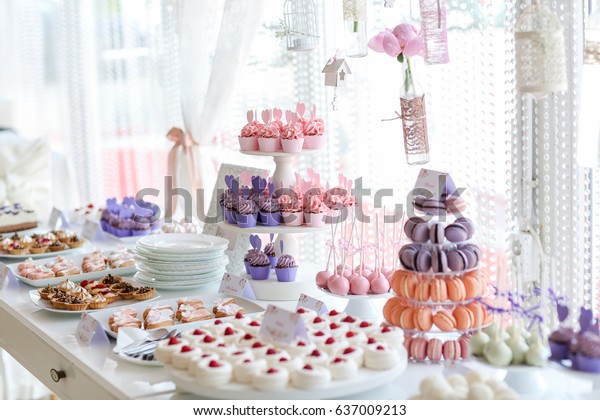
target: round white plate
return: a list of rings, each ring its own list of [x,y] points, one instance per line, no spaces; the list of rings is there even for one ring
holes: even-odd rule
[[[153,251],[160,251],[163,253],[201,253],[216,249],[224,249],[228,246],[229,240],[215,236],[200,234],[196,235],[190,234],[171,234],[169,235],[161,235],[145,236],[138,240],[137,245],[143,248]]]
[[[175,266],[171,263],[154,262],[150,261],[145,258],[138,258],[138,267],[150,271],[155,271],[164,273],[167,272],[184,272],[188,271],[191,272],[204,269],[216,267],[229,263],[228,255],[222,255],[221,257],[213,260],[194,262],[196,263],[180,263]]]
[[[142,257],[151,262],[166,263],[193,263],[209,261],[219,258],[224,254],[224,250],[219,251],[219,250],[204,254],[198,255],[169,255],[148,253],[136,247],[133,251],[136,257]]]
[[[200,272],[188,273],[179,273],[175,272],[173,275],[160,273],[149,272],[145,270],[139,269],[138,272],[149,279],[152,279],[160,281],[177,281],[181,279],[188,280],[201,280],[204,278],[212,276],[217,274],[225,269],[226,265],[221,265],[221,266]]]
[[[178,389],[203,397],[219,399],[245,400],[252,399],[260,400],[295,399],[333,399],[356,394],[379,387],[397,378],[406,368],[407,360],[403,359],[402,363],[389,370],[374,370],[363,368],[359,369],[357,376],[353,379],[332,381],[319,389],[301,389],[295,388],[290,385],[278,391],[268,392],[260,391],[247,384],[231,383],[216,387],[207,386],[203,383],[198,382],[195,377],[189,375],[187,371],[174,369],[170,366],[166,367],[169,377],[176,385]]]
[[[183,283],[158,283],[154,281],[145,281],[139,278],[137,275],[133,278],[141,285],[151,287],[158,289],[170,291],[180,291],[193,289],[200,288],[213,283],[221,281],[222,275],[206,281],[201,282]]]
[[[225,271],[225,266],[221,267],[221,268],[201,276],[179,276],[167,278],[161,277],[151,276],[143,272],[139,271],[135,274],[136,278],[147,283],[151,283],[159,285],[164,284],[185,284],[200,283],[209,282],[213,280],[217,277],[222,277]]]

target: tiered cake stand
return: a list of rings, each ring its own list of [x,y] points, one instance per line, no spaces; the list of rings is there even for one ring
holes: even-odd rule
[[[297,300],[301,293],[313,294],[318,291],[314,283],[314,278],[319,269],[315,264],[300,262],[296,280],[292,282],[278,282],[273,269],[268,280],[253,280],[245,272],[240,275],[250,280],[254,292],[257,299],[283,301]],[[259,225],[252,228],[242,228],[224,221],[220,223],[221,229],[235,233],[252,234],[273,234],[277,235],[275,246],[276,255],[280,255],[280,242],[285,244],[284,249],[285,253],[297,256],[299,251],[296,235],[324,231],[328,226],[319,227],[299,226],[287,226],[282,224],[274,227]],[[272,176],[275,187],[295,185],[296,181],[295,172],[295,160],[297,156],[308,156],[316,153],[321,150],[306,149],[298,153],[272,152],[248,151],[239,151],[243,154],[255,156],[270,157],[274,160],[276,168]]]

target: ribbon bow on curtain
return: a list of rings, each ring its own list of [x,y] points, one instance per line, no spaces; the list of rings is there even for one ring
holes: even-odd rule
[[[196,192],[195,191],[201,187],[201,185],[196,164],[193,147],[198,145],[190,133],[186,132],[179,128],[173,126],[166,135],[169,140],[175,143],[169,152],[168,159],[167,175],[172,177],[172,182],[175,187],[180,187],[177,182],[178,160],[178,149],[181,148],[183,158],[187,160],[187,166],[189,174],[189,179],[191,182],[193,191],[189,191],[194,198]],[[177,202],[175,198],[173,204],[173,214],[176,210]]]

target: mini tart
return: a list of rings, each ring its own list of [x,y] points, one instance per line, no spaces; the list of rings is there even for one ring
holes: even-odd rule
[[[22,246],[23,245],[16,245],[13,247],[8,249],[9,254],[14,255],[22,255],[26,253],[27,253],[28,249],[27,248]]]
[[[79,238],[79,237],[75,235],[70,238],[69,239],[67,243],[70,248],[75,248],[83,246],[85,242],[85,240]]]
[[[69,302],[65,303],[65,309],[71,311],[81,311],[85,310],[88,306],[88,303],[85,302],[80,299],[76,298],[74,298]]]
[[[98,294],[92,298],[88,301],[88,305],[89,309],[101,309],[105,308],[108,304],[109,303],[107,299],[102,294]]]
[[[109,274],[101,279],[100,282],[101,283],[112,288],[111,286],[122,285],[123,281],[123,278],[119,276],[113,276],[113,275],[109,273]]]
[[[54,298],[50,299],[50,301],[52,305],[55,309],[66,309],[66,301],[70,299],[63,297],[59,297],[61,298]]]
[[[107,300],[108,304],[110,304],[117,300],[118,296],[118,295],[110,291],[110,289],[105,289],[109,292],[107,293],[98,293],[100,294]]]
[[[56,294],[58,290],[54,287],[49,285],[44,288],[38,289],[39,294],[42,299],[48,300]]]
[[[31,254],[41,254],[47,252],[49,246],[36,243],[28,249]]]
[[[49,245],[49,248],[50,252],[55,252],[62,251],[66,249],[67,249],[67,245],[59,241],[56,241]]]
[[[120,290],[118,294],[121,299],[128,300],[133,298],[134,297],[134,293],[138,291],[139,288],[131,285],[132,284],[126,284],[123,289]]]
[[[140,287],[138,290],[133,293],[133,296],[136,300],[141,301],[147,300],[152,298],[153,297],[155,293],[155,289],[151,287]]]

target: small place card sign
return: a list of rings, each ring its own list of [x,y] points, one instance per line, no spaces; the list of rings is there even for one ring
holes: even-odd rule
[[[289,344],[298,337],[308,339],[308,335],[302,317],[298,314],[272,305],[268,305],[259,331],[259,335],[283,344]]]
[[[315,298],[309,296],[303,293],[301,293],[296,308],[297,309],[301,307],[308,309],[313,310],[319,315],[328,312],[326,305],[321,301]]]
[[[10,273],[10,269],[6,264],[2,263],[0,263],[0,288],[1,290],[9,277],[8,274]]]
[[[91,316],[87,312],[83,312],[80,319],[79,323],[77,327],[75,335],[78,342],[82,345],[89,346],[96,332],[98,325],[98,321]]]
[[[97,234],[99,234],[99,225],[96,221],[86,220],[83,226],[82,230],[81,237],[91,242],[93,242],[96,238]]]
[[[441,200],[452,194],[456,191],[456,187],[451,177],[448,173],[441,172],[428,169],[421,169],[415,185],[415,190],[427,190],[433,195],[430,197],[436,200]],[[428,194],[424,194],[425,191],[420,194],[428,196]],[[416,195],[420,192],[415,191]]]
[[[238,296],[251,300],[256,300],[256,298],[252,288],[248,280],[247,279],[232,275],[226,272],[223,276],[219,290],[219,293],[228,293],[233,295]]]
[[[53,207],[48,222],[48,227],[50,230],[54,230],[58,227],[57,225],[60,219],[60,227],[64,227],[68,226],[68,222],[66,217],[63,212],[55,207]]]

